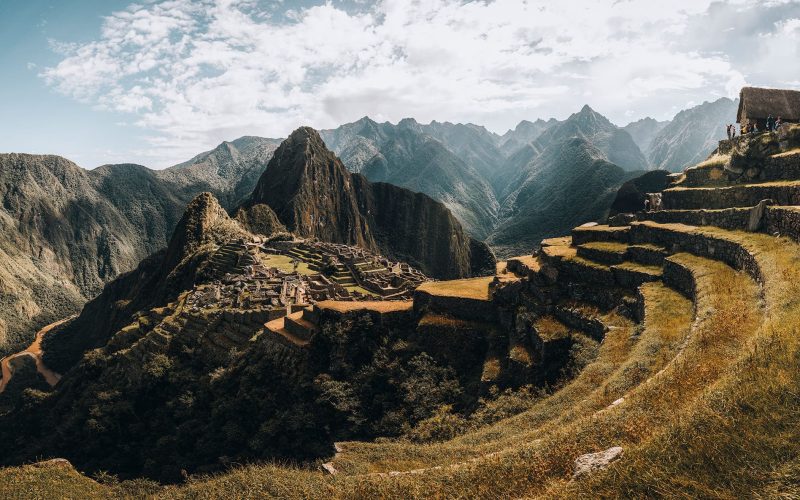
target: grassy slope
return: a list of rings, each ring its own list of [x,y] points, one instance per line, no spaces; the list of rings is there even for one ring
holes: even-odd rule
[[[244,467],[216,477],[196,479],[186,485],[161,489],[160,496],[195,498],[257,496],[357,497],[390,495],[408,497],[463,496],[521,496],[582,497],[666,495],[680,497],[703,496],[725,497],[799,495],[798,470],[800,402],[795,389],[800,383],[800,338],[794,333],[800,321],[800,248],[793,242],[762,235],[671,225],[676,230],[702,232],[741,242],[754,254],[766,278],[762,290],[746,275],[717,262],[685,254],[675,257],[693,271],[699,289],[694,322],[691,303],[662,285],[650,282],[642,287],[646,298],[646,319],[638,337],[631,337],[635,327],[624,323],[610,331],[597,359],[563,390],[535,402],[526,412],[443,443],[422,445],[403,443],[345,443],[343,453],[334,462],[341,474],[331,478],[316,472],[269,465]],[[568,482],[575,456],[616,445],[625,447],[625,457],[604,472],[581,482]],[[86,497],[119,494],[121,490],[54,473],[39,475],[34,482],[39,491],[81,492]],[[30,467],[0,470],[0,490],[11,482],[25,484],[19,474],[31,476]],[[362,475],[366,472],[418,469],[437,465],[445,467],[396,476]],[[624,403],[604,409],[618,397],[624,397]]]

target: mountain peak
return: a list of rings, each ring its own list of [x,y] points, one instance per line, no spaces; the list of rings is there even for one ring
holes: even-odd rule
[[[357,195],[350,173],[335,154],[328,149],[318,132],[310,127],[299,127],[277,149],[258,182],[246,208],[261,204],[268,205],[287,229],[305,237],[315,237],[326,241],[356,245],[371,249],[376,248],[374,240],[358,209]]]
[[[197,195],[188,205],[174,232],[169,244],[164,262],[167,269],[172,269],[189,253],[202,244],[209,240],[218,232],[226,236],[236,231],[236,226],[231,220],[214,195],[208,192],[204,192]]]

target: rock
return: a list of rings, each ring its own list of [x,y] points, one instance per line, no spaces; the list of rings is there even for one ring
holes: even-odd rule
[[[48,460],[42,461],[32,464],[33,467],[42,468],[73,468],[72,464],[66,459],[62,458],[54,458]]]
[[[776,203],[772,200],[766,199],[760,201],[757,205],[750,210],[747,230],[753,232],[758,231],[761,227],[765,213],[766,207]]]
[[[327,462],[322,464],[321,467],[324,471],[331,475],[335,475],[337,474],[337,470],[336,470],[331,462]]]
[[[609,226],[617,227],[624,226],[629,226],[631,222],[636,221],[636,216],[631,213],[622,213],[609,217],[608,222]]]
[[[587,475],[606,468],[612,463],[620,458],[624,452],[622,447],[616,446],[600,452],[581,455],[575,461],[575,470],[573,476],[574,479],[579,479]]]

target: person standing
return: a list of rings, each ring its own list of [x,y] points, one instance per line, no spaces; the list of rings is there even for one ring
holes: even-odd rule
[[[774,119],[771,114],[770,114],[767,119],[766,124],[766,131],[770,131],[770,132],[774,130]]]

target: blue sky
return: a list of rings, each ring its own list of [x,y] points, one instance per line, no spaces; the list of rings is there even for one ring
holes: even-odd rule
[[[134,162],[161,169],[244,134],[282,137],[301,124],[325,129],[365,116],[395,122],[409,115],[421,121],[472,121],[500,133],[523,119],[565,117],[587,103],[620,125],[648,115],[664,120],[685,107],[721,97],[734,97],[744,84],[799,88],[800,0],[674,0],[666,3],[647,0],[610,0],[555,2],[544,0],[402,0],[358,1],[148,0],[135,3],[115,0],[42,1],[0,0],[0,151],[62,154],[88,169],[105,163]]]

